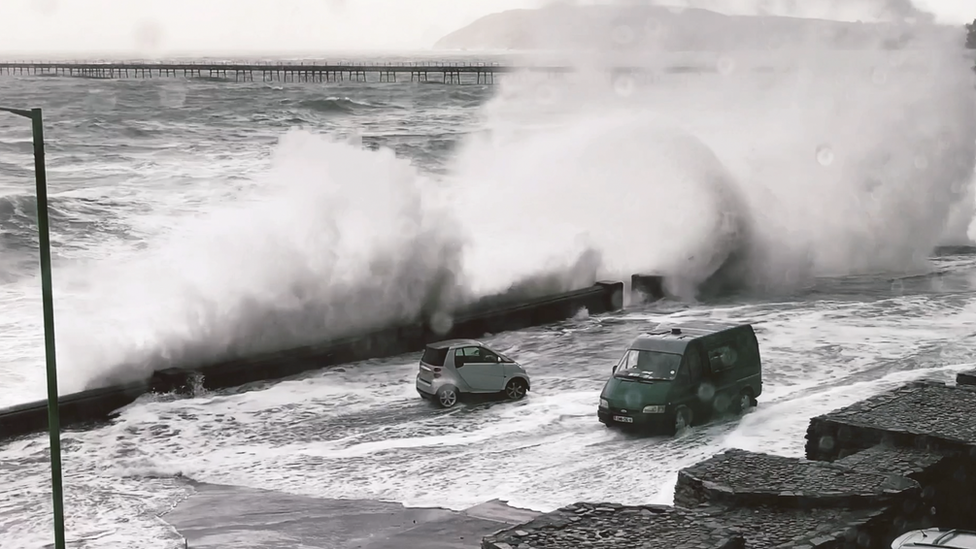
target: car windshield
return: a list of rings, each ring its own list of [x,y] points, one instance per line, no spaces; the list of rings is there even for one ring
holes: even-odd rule
[[[677,354],[643,350],[628,350],[619,362],[615,372],[616,377],[661,380],[673,380],[676,376],[683,355]]]

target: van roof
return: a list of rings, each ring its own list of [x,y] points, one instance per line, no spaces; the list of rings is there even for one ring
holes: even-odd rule
[[[483,344],[479,341],[471,339],[448,339],[427,344],[427,347],[435,349],[439,349],[448,348],[456,346],[483,346]]]
[[[685,349],[690,342],[701,337],[739,328],[750,326],[749,324],[740,324],[710,321],[695,320],[677,323],[662,323],[637,337],[630,346],[631,349],[656,351],[680,354],[684,353]]]

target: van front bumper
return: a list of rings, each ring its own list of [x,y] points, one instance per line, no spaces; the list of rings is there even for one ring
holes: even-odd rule
[[[663,413],[644,413],[639,411],[629,410],[626,412],[619,410],[603,408],[598,408],[598,417],[600,422],[610,427],[616,427],[624,429],[638,429],[644,431],[665,432],[674,425],[670,409]]]

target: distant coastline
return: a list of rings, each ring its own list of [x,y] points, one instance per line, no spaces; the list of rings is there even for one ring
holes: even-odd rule
[[[933,24],[873,23],[851,22],[776,16],[734,16],[703,9],[676,10],[658,6],[612,6],[604,5],[572,6],[558,5],[544,8],[511,10],[485,16],[443,37],[433,45],[436,51],[557,51],[569,49],[687,51],[715,51],[818,47],[841,49],[877,48],[900,49],[923,43],[930,45],[936,42],[957,43],[964,40],[965,29]]]

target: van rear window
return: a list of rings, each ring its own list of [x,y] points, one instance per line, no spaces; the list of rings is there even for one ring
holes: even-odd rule
[[[425,351],[421,360],[428,364],[436,366],[443,366],[447,357],[448,349],[446,348],[442,348],[438,349],[430,347],[426,347]]]

